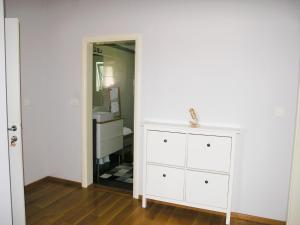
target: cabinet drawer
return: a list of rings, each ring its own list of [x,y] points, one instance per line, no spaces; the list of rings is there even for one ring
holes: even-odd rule
[[[97,158],[99,159],[109,155],[122,149],[123,147],[123,136],[117,136],[115,137],[111,137],[113,138],[102,140],[104,141],[99,141],[99,145],[97,147]]]
[[[184,166],[185,153],[186,134],[155,131],[148,131],[147,136],[147,161],[152,162],[164,164],[180,166]]]
[[[230,167],[231,143],[231,137],[204,136],[206,135],[188,135],[188,159],[187,164],[189,168],[194,168],[208,170],[218,171],[229,172]]]
[[[186,171],[186,201],[191,203],[195,203],[204,205],[216,207],[226,209],[227,205],[228,181],[229,177],[228,175],[213,174],[209,173],[190,171]]]
[[[115,120],[117,121],[113,121],[101,124],[97,124],[97,135],[100,137],[101,141],[105,139],[108,139],[112,137],[119,136],[123,136],[123,120]]]
[[[150,195],[177,200],[183,200],[184,178],[184,170],[159,166],[152,165],[148,165],[147,168],[147,194]]]
[[[99,159],[122,149],[123,147],[123,120],[115,120],[117,121],[113,121],[101,124],[97,124],[96,142],[96,146],[97,150],[96,152],[98,160]]]

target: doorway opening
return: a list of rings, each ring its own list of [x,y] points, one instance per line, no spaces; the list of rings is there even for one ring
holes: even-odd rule
[[[140,38],[137,34],[128,36],[118,36],[112,37],[90,38],[84,39],[83,44],[83,65],[82,90],[82,186],[87,187],[92,184],[98,184],[110,187],[122,188],[133,192],[133,197],[138,198],[139,176],[138,169],[139,154],[138,154],[140,131],[140,108],[139,76]]]
[[[132,191],[133,187],[133,156],[134,96],[133,92],[134,88],[135,41],[123,41],[125,42],[101,43],[93,43],[93,101],[92,105],[93,109],[93,161],[94,165],[93,174],[93,182],[104,186],[120,188]]]

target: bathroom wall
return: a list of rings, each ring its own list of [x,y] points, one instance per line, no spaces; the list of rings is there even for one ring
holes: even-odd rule
[[[109,87],[118,87],[120,91],[120,96],[121,116],[124,120],[124,126],[128,127],[133,129],[133,121],[134,97],[133,93],[134,71],[134,59],[135,55],[133,53],[112,47],[108,46],[94,45],[101,49],[103,54],[104,54],[103,58],[104,66],[105,64],[104,72],[108,73],[112,72],[112,83]],[[93,91],[93,101],[96,106],[104,102],[98,101],[102,98],[101,93],[95,91],[95,86],[94,84]],[[101,56],[94,56],[94,65],[97,60],[101,60]],[[94,67],[94,79],[95,77],[95,65]],[[95,79],[93,83],[95,84]]]
[[[81,177],[80,106],[82,41],[84,37],[107,35],[139,33],[142,38],[141,71],[141,88],[142,120],[154,120],[186,123],[188,119],[188,108],[193,105],[199,112],[200,123],[240,125],[242,129],[241,146],[237,153],[236,177],[233,195],[233,211],[253,215],[282,220],[286,218],[289,182],[295,122],[300,54],[300,10],[299,1],[264,0],[266,1],[227,0],[171,1],[142,1],[56,0],[52,1],[40,0],[6,0],[7,15],[20,17],[21,24],[21,39],[23,91],[23,98],[27,98],[33,103],[22,116],[25,123],[24,132],[25,152],[32,152],[31,158],[25,156],[25,166],[35,168],[35,172],[25,169],[25,174],[31,172],[33,176],[26,179],[34,180],[46,170],[48,175],[79,181]],[[40,117],[42,127],[35,127]],[[44,150],[48,153],[47,158],[42,158]],[[36,142],[29,137],[37,136]],[[48,44],[39,45],[41,41]]]

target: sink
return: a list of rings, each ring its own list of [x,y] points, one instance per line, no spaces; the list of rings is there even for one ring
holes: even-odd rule
[[[93,112],[93,119],[96,119],[98,123],[99,122],[105,122],[111,120],[113,120],[114,116],[115,115],[111,112]]]
[[[105,122],[111,120],[115,119],[114,118],[114,114],[111,112],[93,112],[93,119],[96,119],[98,123],[99,122]]]

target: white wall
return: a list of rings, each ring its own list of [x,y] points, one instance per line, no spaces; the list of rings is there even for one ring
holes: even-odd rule
[[[4,21],[4,15],[3,2],[4,1],[0,0],[0,185],[0,200],[1,198],[0,205],[0,223],[10,225],[12,224],[11,197],[10,184],[9,161],[8,151],[7,122],[6,94],[6,86],[5,63],[5,58]]]
[[[28,125],[24,141],[28,143],[23,151],[31,151],[41,155],[28,155],[25,159],[25,165],[42,161],[49,162],[48,168],[39,164],[31,166],[37,170],[46,171],[51,175],[79,181],[81,177],[80,122],[80,107],[70,105],[71,98],[80,98],[81,58],[81,46],[83,37],[116,34],[140,33],[143,39],[142,60],[142,119],[181,122],[186,122],[188,117],[188,107],[193,106],[199,110],[200,123],[236,124],[242,126],[243,132],[240,151],[237,156],[236,179],[234,190],[233,211],[271,218],[285,220],[286,216],[296,105],[300,48],[300,7],[298,1],[281,1],[277,0],[253,1],[134,1],[65,0],[61,1],[9,0],[7,3],[8,15],[20,17],[21,24],[22,56],[23,96],[31,99],[35,106],[24,113],[24,119]],[[43,118],[43,127],[37,132],[34,128],[38,118]],[[31,137],[36,135],[42,139],[44,146],[39,143],[31,144]],[[41,148],[47,152],[47,159],[40,153]],[[41,38],[36,35],[44,32],[48,33]],[[274,113],[283,115],[277,118]],[[45,23],[41,28],[40,23]]]

